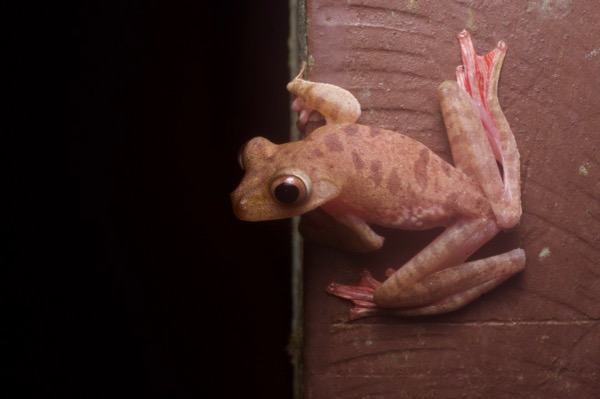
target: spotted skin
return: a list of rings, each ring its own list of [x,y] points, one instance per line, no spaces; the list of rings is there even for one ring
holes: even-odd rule
[[[437,90],[454,160],[454,166],[443,160],[424,145],[400,133],[356,123],[360,113],[358,102],[348,91],[328,84],[311,82],[298,77],[288,84],[288,89],[296,98],[292,107],[299,112],[301,128],[316,110],[327,123],[300,141],[276,145],[261,137],[250,140],[242,154],[242,163],[246,171],[244,178],[232,195],[234,212],[240,219],[253,221],[283,218],[305,214],[318,208],[345,228],[333,228],[331,234],[320,234],[327,239],[343,232],[339,246],[363,251],[376,250],[384,244],[384,238],[373,231],[371,225],[411,230],[445,227],[444,231],[425,248],[397,270],[389,269],[386,281],[380,282],[365,272],[357,286],[331,283],[326,292],[353,301],[350,319],[379,315],[410,316],[444,313],[460,308],[524,268],[526,255],[519,249],[478,261],[467,262],[468,257],[502,230],[516,226],[521,214],[519,170],[519,156],[514,137],[498,103],[497,87],[500,70],[507,47],[502,41],[486,56],[478,56],[473,49],[470,35],[465,30],[458,35],[464,65],[457,70],[457,82],[443,82]],[[277,184],[298,185],[298,198],[277,198]]]

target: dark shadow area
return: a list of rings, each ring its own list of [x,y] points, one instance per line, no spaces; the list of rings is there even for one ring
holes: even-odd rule
[[[291,368],[286,350],[290,316],[290,278],[289,221],[252,223],[238,221],[232,214],[229,195],[243,176],[236,159],[241,144],[259,134],[277,142],[286,141],[289,128],[289,98],[284,86],[287,82],[288,4],[284,1],[256,1],[200,2],[195,1],[81,2],[71,33],[77,62],[71,77],[72,132],[71,151],[71,211],[70,259],[76,271],[69,283],[72,287],[70,318],[75,327],[66,334],[69,350],[75,353],[76,378],[85,390],[78,397],[176,398],[226,397],[291,398]]]

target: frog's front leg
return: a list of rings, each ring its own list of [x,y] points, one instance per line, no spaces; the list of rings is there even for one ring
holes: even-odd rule
[[[295,97],[291,108],[298,113],[298,127],[302,131],[314,111],[318,112],[325,120],[329,124],[355,123],[361,115],[361,108],[359,103],[352,93],[340,87],[326,83],[312,82],[301,78],[304,72],[305,64],[303,64],[298,76],[287,85],[287,90]]]
[[[512,275],[523,269],[525,262],[524,252],[519,249],[497,256],[471,262],[463,263],[467,258],[500,230],[495,221],[487,219],[464,220],[448,228],[430,244],[397,271],[390,274],[382,284],[368,274],[364,274],[359,286],[350,286],[333,283],[326,289],[331,294],[351,300],[355,305],[350,314],[351,319],[369,316],[389,314],[403,316],[428,315],[448,312],[460,308],[502,282]]]
[[[354,252],[367,252],[379,249],[383,246],[385,239],[379,235],[361,218],[356,216],[351,213],[337,212],[335,209],[335,201],[330,201],[330,203],[326,204],[321,208],[334,218],[333,219],[350,230],[356,244],[353,249]],[[344,239],[343,236],[338,239]]]

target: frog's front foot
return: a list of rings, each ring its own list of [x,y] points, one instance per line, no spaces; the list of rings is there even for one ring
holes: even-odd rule
[[[291,106],[293,111],[298,112],[298,118],[297,125],[300,131],[304,132],[306,125],[310,121],[322,121],[324,118],[327,124],[347,124],[355,123],[361,115],[361,108],[358,101],[351,92],[335,85],[324,83],[312,82],[301,78],[304,74],[305,65],[304,62],[299,73],[287,86],[288,91],[295,97]]]
[[[318,113],[312,112],[315,110],[309,106],[302,97],[295,97],[291,105],[292,110],[298,113],[297,125],[298,129],[301,133],[305,133],[306,126],[309,120],[317,120],[322,119]]]

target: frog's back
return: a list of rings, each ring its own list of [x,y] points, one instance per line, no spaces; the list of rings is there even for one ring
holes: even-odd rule
[[[460,215],[480,215],[489,212],[489,207],[479,186],[469,177],[446,162],[423,144],[400,133],[375,127],[355,124],[345,125],[326,125],[314,131],[306,140],[327,152],[327,156],[335,166],[337,182],[343,186],[343,194],[337,202],[343,202],[344,206],[355,206],[354,211],[370,222],[386,226],[408,228],[427,228],[446,225]],[[421,223],[413,224],[416,213],[425,215]]]

